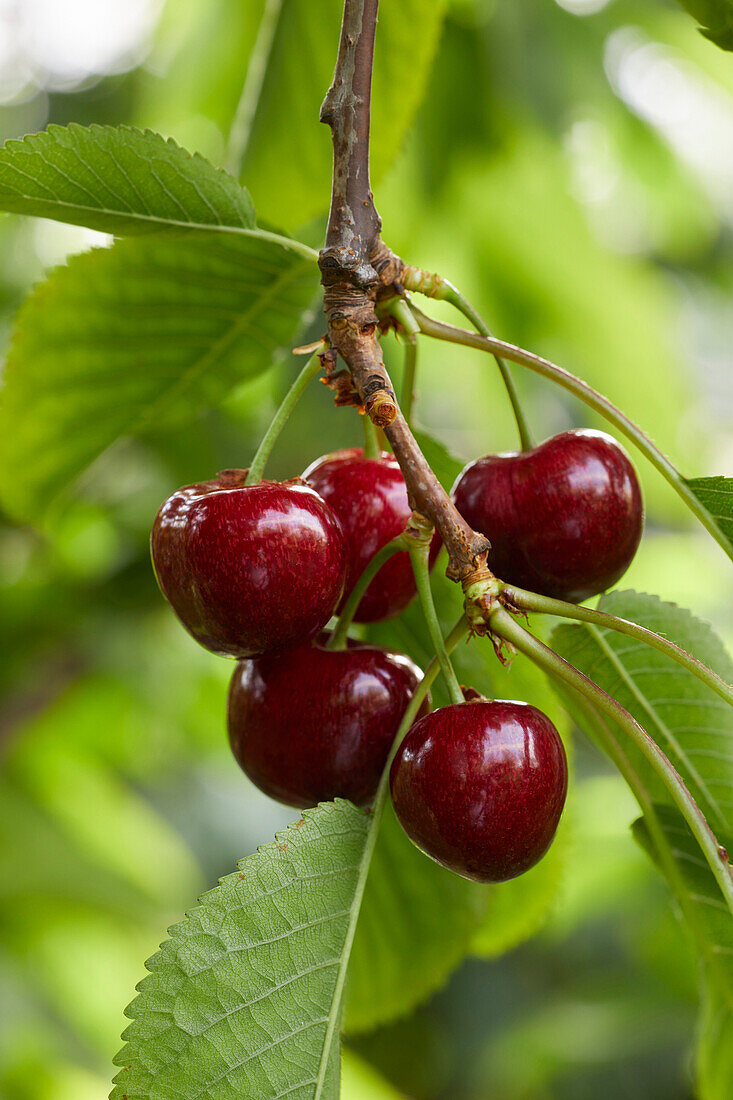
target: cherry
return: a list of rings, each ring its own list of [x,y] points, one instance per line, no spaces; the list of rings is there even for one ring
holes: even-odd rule
[[[346,546],[338,521],[320,496],[304,484],[263,482],[245,487],[246,470],[228,470],[213,480],[181,488],[164,502],[154,522],[151,538],[152,560],[160,588],[185,627],[200,644],[220,655],[245,657],[302,644],[317,634],[331,617],[342,593],[346,568]]]
[[[451,491],[457,508],[470,525],[493,542],[487,563],[501,580],[552,597],[579,602],[612,586],[625,573],[638,547],[643,527],[643,505],[638,480],[627,454],[614,439],[602,432],[573,430],[554,436],[529,452],[486,456],[466,466]]]
[[[406,657],[375,646],[350,641],[346,650],[327,650],[321,640],[277,656],[267,655],[239,662],[232,679],[229,696],[228,723],[230,742],[235,758],[252,781],[269,796],[299,809],[340,796],[360,805],[372,800],[404,711],[421,676],[419,669]]]
[[[328,503],[340,521],[348,548],[348,561],[345,600],[374,554],[403,531],[411,515],[406,486],[399,466],[393,455],[382,451],[377,459],[364,457],[361,447],[336,452],[318,459],[301,475]],[[358,606],[355,621],[372,622],[399,615],[417,593],[408,552],[399,551],[384,564],[370,584]],[[432,566],[440,548],[440,540],[435,536],[431,545],[429,562]]]
[[[567,764],[563,745],[553,723],[535,707],[521,702],[476,699],[438,709],[415,723],[402,741],[390,770],[390,788],[395,811],[409,838],[428,856],[461,876],[481,882],[502,882],[525,872],[545,854],[553,838],[564,804],[567,786]]]

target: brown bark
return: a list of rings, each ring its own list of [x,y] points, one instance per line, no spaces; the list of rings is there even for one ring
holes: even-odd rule
[[[379,0],[345,0],[339,50],[333,82],[321,109],[321,120],[331,126],[333,142],[333,181],[331,207],[325,245],[319,257],[330,343],[348,366],[357,395],[375,424],[384,430],[402,470],[412,508],[427,517],[436,526],[449,553],[448,575],[458,581],[482,568],[490,543],[466,524],[430,468],[400,410],[381,355],[375,308],[376,299],[399,292],[403,263],[380,241],[381,223],[369,184],[369,146],[371,75]]]

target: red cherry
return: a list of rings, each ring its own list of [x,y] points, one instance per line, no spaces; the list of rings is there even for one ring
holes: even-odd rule
[[[383,451],[378,458],[365,458],[361,447],[338,451],[317,460],[301,475],[327,502],[340,521],[348,548],[348,561],[345,600],[374,554],[403,531],[411,516],[406,486],[399,465],[393,455]],[[415,596],[416,590],[409,555],[406,551],[396,554],[384,564],[370,584],[357,609],[354,621],[371,622],[399,615]],[[435,536],[430,549],[431,567],[440,548],[440,540]]]
[[[563,746],[555,727],[542,712],[527,703],[478,699],[437,709],[414,724],[402,742],[391,767],[390,784],[395,811],[409,838],[428,856],[461,876],[481,882],[501,882],[521,874],[538,862],[550,846],[562,811],[567,789],[567,763]]]
[[[637,476],[625,451],[614,439],[602,432],[588,430],[560,433],[528,452],[490,455],[468,465],[456,481],[451,494],[458,509],[470,525],[493,542],[487,563],[501,580],[552,597],[579,602],[611,587],[625,573],[638,547],[643,529],[643,505]]]
[[[319,643],[295,649],[276,657],[267,655],[238,663],[231,683],[228,708],[229,741],[236,759],[252,781],[268,795],[288,805],[302,808],[340,796],[360,805],[368,802],[374,795],[399,723],[422,673],[407,657],[367,644],[351,642],[346,650],[329,650]]]
[[[337,520],[322,498],[305,484],[264,482],[245,487],[246,470],[224,471],[217,479],[181,488],[164,502],[155,520],[151,537],[152,560],[160,588],[186,629],[205,647],[223,656],[251,656],[304,643],[318,633],[329,620],[342,593],[346,567],[346,546]]]
[[[525,453],[491,454],[465,467],[452,489],[452,497],[463,518],[492,541],[488,565],[501,580],[537,592],[578,603],[611,587],[628,570],[645,527],[642,494],[634,469],[622,446],[602,431],[565,431]]]

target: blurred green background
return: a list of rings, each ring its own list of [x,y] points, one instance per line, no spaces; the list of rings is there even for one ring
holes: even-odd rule
[[[5,522],[0,529],[0,608],[4,657],[0,674],[0,1096],[4,1100],[99,1100],[107,1094],[127,1003],[165,929],[209,885],[294,816],[254,790],[230,759],[224,732],[224,699],[231,666],[199,649],[177,625],[158,593],[148,559],[148,528],[161,501],[177,486],[246,462],[295,370],[292,359],[277,365],[183,432],[170,427],[115,445],[89,470],[40,532]],[[676,4],[653,0],[450,0],[427,93],[397,158],[375,186],[387,242],[404,257],[457,282],[502,337],[547,355],[609,394],[689,474],[733,474],[733,310],[733,67]],[[350,1100],[406,1095],[421,1100],[682,1100],[693,1095],[689,1067],[697,998],[692,957],[663,885],[628,834],[636,805],[596,751],[578,737],[561,881],[537,936],[495,960],[467,960],[440,994],[408,1019],[350,1041],[343,1096]],[[0,138],[72,121],[151,126],[220,163],[242,79],[237,33],[246,45],[263,5],[220,0],[0,1]],[[657,593],[709,618],[728,641],[733,637],[733,601],[726,559],[653,471],[639,468],[648,505],[647,537],[623,585]],[[436,343],[421,352],[420,424],[462,459],[515,445],[513,422],[496,371],[478,354]],[[0,329],[6,342],[15,310],[28,288],[72,252],[108,242],[102,235],[44,221],[4,217],[0,222]],[[292,477],[324,451],[359,441],[359,423],[349,410],[331,411],[329,391],[315,386],[297,411],[272,460],[272,474]],[[515,370],[537,436],[597,422],[563,393]],[[272,194],[297,197],[307,165],[298,161],[296,128],[276,139],[294,158],[244,179],[266,221]],[[495,677],[503,692],[531,697],[568,727],[541,680],[518,668]],[[317,245],[324,223],[317,218],[298,234]],[[401,353],[391,341],[384,354],[399,377]],[[306,42],[296,79],[312,80]],[[338,29],[324,15],[324,34],[336,45]],[[329,134],[319,129],[324,164],[330,159]],[[322,330],[317,316],[303,340]]]

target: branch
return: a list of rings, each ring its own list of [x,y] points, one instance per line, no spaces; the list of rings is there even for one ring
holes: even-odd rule
[[[479,571],[486,573],[485,561],[489,540],[473,531],[458,512],[423,455],[399,407],[381,355],[375,308],[376,295],[393,294],[403,265],[380,240],[381,225],[369,184],[369,142],[371,77],[378,6],[378,0],[345,0],[340,43],[333,82],[321,109],[321,119],[331,127],[333,142],[333,179],[331,208],[325,246],[319,256],[330,345],[347,364],[361,403],[375,424],[385,431],[405,478],[411,507],[433,522],[449,552],[449,577],[459,581]]]
[[[379,278],[370,261],[370,255],[379,242],[381,222],[375,207],[369,181],[369,146],[372,67],[379,0],[345,0],[339,50],[333,82],[321,108],[320,120],[331,127],[333,146],[333,176],[331,205],[326,240],[319,262],[325,285],[332,275],[338,282],[346,278],[355,286],[366,288],[375,284]]]

